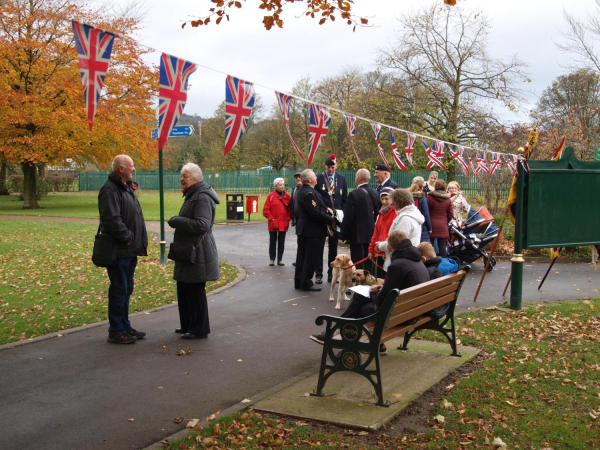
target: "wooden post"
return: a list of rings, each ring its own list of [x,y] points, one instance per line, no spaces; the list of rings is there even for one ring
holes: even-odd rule
[[[556,257],[552,259],[551,263],[545,274],[538,287],[538,290],[540,290],[554,264],[558,258],[558,256],[556,256]],[[558,252],[559,254],[562,249],[563,248],[559,248]]]

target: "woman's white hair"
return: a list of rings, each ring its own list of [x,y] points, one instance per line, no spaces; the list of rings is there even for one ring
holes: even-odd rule
[[[273,186],[275,189],[280,182],[284,182],[284,179],[280,177],[276,178],[273,182]]]
[[[181,170],[181,173],[186,172],[188,172],[191,177],[197,182],[203,181],[203,176],[201,168],[196,164],[194,163],[189,162],[184,165]]]

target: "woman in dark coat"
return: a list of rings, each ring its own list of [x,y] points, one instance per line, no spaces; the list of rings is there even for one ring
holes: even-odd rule
[[[449,236],[448,228],[448,224],[453,218],[453,209],[449,194],[445,192],[446,184],[443,180],[437,180],[435,184],[435,190],[428,193],[427,200],[432,227],[432,234],[431,232],[432,243],[436,249],[437,255],[442,257],[446,257],[446,242]]]
[[[168,222],[169,226],[175,229],[173,244],[170,252],[175,260],[174,278],[177,282],[177,294],[181,328],[176,329],[176,333],[182,333],[182,339],[193,339],[206,338],[210,332],[206,292],[206,281],[217,280],[220,276],[216,243],[212,232],[215,216],[216,204],[221,203],[214,189],[204,182],[202,172],[199,166],[189,162],[181,170],[180,180],[185,199],[178,216],[173,216]],[[179,254],[174,254],[177,247]]]
[[[426,221],[422,224],[421,237],[421,242],[431,242],[430,236],[432,229],[430,215],[426,196],[423,190],[425,183],[423,178],[419,176],[412,179],[412,184],[408,190],[412,194],[415,204],[423,216]]]
[[[268,221],[268,229],[270,237],[269,253],[270,259],[269,266],[274,266],[276,255],[277,257],[277,265],[282,266],[286,265],[282,261],[284,249],[286,233],[288,230],[291,217],[291,198],[290,194],[286,192],[283,178],[276,178],[273,184],[275,189],[268,196],[263,207],[263,215]]]

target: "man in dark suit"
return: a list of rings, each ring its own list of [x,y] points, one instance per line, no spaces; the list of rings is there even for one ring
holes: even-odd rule
[[[301,177],[301,172],[299,171],[294,174],[294,179],[297,185],[292,189],[290,206],[291,210],[291,223],[292,227],[295,227],[297,219],[296,220],[295,207],[296,195],[298,191],[302,186]],[[291,265],[296,266],[295,261]]]
[[[375,229],[376,212],[380,209],[381,205],[378,193],[367,185],[370,179],[370,174],[367,169],[361,168],[356,173],[355,180],[357,188],[350,193],[348,197],[348,202],[341,228],[341,239],[350,243],[351,259],[355,264],[368,256],[368,247]],[[371,269],[371,261],[364,261],[356,265],[356,269]]]
[[[374,178],[376,179],[378,184],[376,189],[379,195],[384,187],[389,187],[393,189],[397,188],[400,186],[390,178],[391,176],[390,172],[388,168],[385,164],[377,164],[374,174]]]
[[[325,205],[335,211],[338,210],[345,211],[348,195],[347,185],[345,177],[336,173],[337,165],[337,157],[333,154],[325,159],[325,172],[317,175],[317,184],[316,189],[323,198]],[[328,281],[331,282],[332,276],[332,269],[330,265],[337,255],[338,241],[338,232],[328,235],[329,239],[328,262]],[[321,284],[323,275],[323,261],[321,260],[316,269],[316,280],[317,284]]]
[[[334,224],[333,210],[327,207],[320,196],[314,188],[318,182],[313,170],[307,169],[300,174],[303,185],[296,194],[295,212],[296,216],[296,233],[298,237],[298,246],[294,282],[294,288],[306,291],[319,291],[322,289],[313,285],[312,278],[319,260],[322,261],[327,225]]]

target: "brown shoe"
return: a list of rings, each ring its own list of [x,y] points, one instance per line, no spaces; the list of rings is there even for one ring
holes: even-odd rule
[[[111,343],[124,344],[130,344],[135,342],[136,338],[126,333],[122,333],[118,332],[120,333],[109,333],[109,335],[107,339],[107,342]]]
[[[128,332],[129,337],[130,336],[131,336],[135,337],[138,340],[143,339],[146,335],[146,333],[145,332],[137,331],[134,329],[133,329]]]

